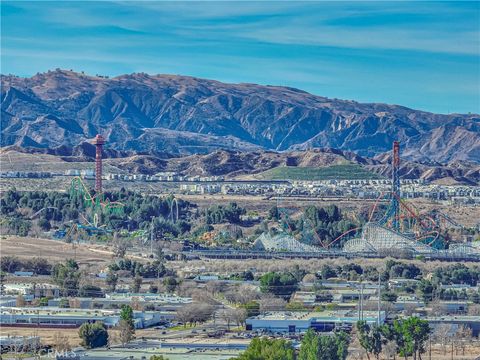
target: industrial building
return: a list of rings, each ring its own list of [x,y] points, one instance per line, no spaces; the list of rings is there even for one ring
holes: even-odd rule
[[[102,322],[108,327],[113,327],[120,321],[120,312],[116,310],[91,310],[73,309],[53,307],[40,307],[36,308],[26,307],[2,307],[0,310],[0,325],[8,326],[51,327],[77,327],[86,322]],[[139,329],[153,326],[165,321],[174,320],[175,314],[170,312],[150,311],[134,311],[134,327]]]
[[[430,317],[425,318],[429,323],[432,328],[434,329],[438,326],[443,324],[447,324],[452,326],[452,333],[460,326],[466,326],[472,330],[472,336],[476,337],[480,336],[480,316],[456,315],[454,316],[448,315],[444,316]]]
[[[192,298],[179,297],[172,294],[151,294],[143,293],[139,294],[129,293],[115,293],[113,294],[107,294],[105,298],[91,297],[75,297],[76,307],[83,309],[88,309],[97,308],[110,309],[119,308],[123,305],[129,305],[135,302],[139,304],[143,308],[148,305],[155,306],[155,310],[174,312],[184,305],[192,302]],[[48,300],[48,306],[58,307],[66,300],[63,298],[56,298]]]
[[[357,310],[338,310],[334,311],[312,312],[290,312],[286,311],[278,312],[269,312],[265,314],[251,317],[246,320],[246,330],[273,332],[288,333],[304,332],[311,328],[317,331],[324,332],[328,332],[337,329],[351,329],[358,320],[363,320],[370,324],[384,323],[385,319],[385,312],[365,311],[361,312],[362,316],[361,319]]]
[[[29,301],[34,298],[49,297],[58,297],[60,293],[60,290],[58,286],[46,283],[42,284],[24,283],[7,283],[3,285],[3,290],[4,294],[11,295],[24,295],[25,300]]]

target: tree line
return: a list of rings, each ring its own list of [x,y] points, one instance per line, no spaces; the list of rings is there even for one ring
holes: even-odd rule
[[[42,230],[47,231],[55,224],[62,224],[69,221],[78,222],[83,222],[83,216],[87,218],[93,218],[93,209],[86,204],[82,194],[72,194],[61,192],[31,191],[19,191],[10,188],[0,199],[0,213],[2,217],[2,225],[10,233],[22,236],[27,236],[33,225],[38,225]],[[99,223],[104,224],[111,230],[126,230],[131,231],[150,228],[152,218],[162,219],[155,224],[156,230],[172,233],[176,235],[181,234],[189,230],[188,221],[193,204],[176,198],[178,206],[178,219],[175,205],[171,196],[161,198],[156,196],[145,195],[122,188],[120,191],[104,192],[103,197],[110,202],[120,202],[124,204],[122,213],[106,211],[98,213]]]
[[[297,220],[290,218],[286,212],[276,206],[273,207],[269,210],[268,219],[280,222],[284,230],[291,232],[292,236],[300,235],[303,242],[313,245],[320,246],[332,243],[336,239],[342,234],[359,226],[360,224],[350,219],[335,205],[330,205],[326,207],[319,207],[311,205],[305,208],[301,217]],[[345,239],[331,245],[335,247],[341,247]]]

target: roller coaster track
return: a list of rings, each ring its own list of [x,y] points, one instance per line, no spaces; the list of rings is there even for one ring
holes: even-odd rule
[[[358,227],[351,229],[343,233],[326,245],[325,248],[328,249],[335,243],[341,239],[348,234],[358,230],[361,230],[361,227]]]
[[[440,238],[440,232],[436,230],[440,227],[435,220],[428,216],[423,217],[419,214],[419,210],[413,205],[408,204],[396,194],[393,194],[398,201],[400,205],[401,210],[403,210],[404,214],[400,215],[400,219],[410,221],[410,227],[412,227],[413,221],[417,222],[420,230],[415,237],[415,241],[433,247],[434,243]],[[382,198],[387,194],[392,194],[391,192],[386,193],[384,192],[377,198],[369,216],[369,222],[371,222],[378,205]],[[386,224],[390,216],[392,216],[391,211],[392,207],[390,206],[385,213],[377,223],[377,224],[382,225]],[[428,242],[423,242],[426,238]]]
[[[80,177],[73,177],[70,188],[70,195],[73,196],[80,195],[87,206],[89,206],[95,210],[105,211],[111,213],[118,214],[122,214],[125,205],[120,202],[112,202],[108,199],[104,200],[101,194],[97,194],[93,196],[86,185]]]
[[[30,218],[30,220],[33,220],[37,215],[43,211],[51,209],[59,210],[58,209],[57,207],[49,206],[50,207],[45,207],[39,210],[33,214]]]

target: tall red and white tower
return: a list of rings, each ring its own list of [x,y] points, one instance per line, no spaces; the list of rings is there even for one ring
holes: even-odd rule
[[[400,225],[400,179],[399,175],[400,163],[400,141],[394,141],[393,144],[392,170],[392,194],[393,216],[393,228],[397,231],[399,231]]]
[[[97,146],[96,147],[96,156],[95,179],[95,190],[97,194],[103,193],[102,192],[102,152],[103,146],[106,142],[102,135],[99,134],[98,133],[93,141],[93,145]]]

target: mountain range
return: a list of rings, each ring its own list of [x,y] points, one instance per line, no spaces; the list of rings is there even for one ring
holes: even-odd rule
[[[266,151],[287,152],[320,148],[333,148],[355,153],[363,157],[384,156],[391,148],[393,139],[401,141],[403,158],[428,164],[449,163],[461,161],[480,163],[480,116],[475,114],[454,114],[444,115],[409,109],[403,106],[374,103],[364,104],[349,100],[331,99],[288,87],[247,84],[228,84],[217,81],[177,75],[152,75],[137,73],[111,78],[58,69],[26,78],[9,75],[1,75],[1,145],[40,148],[73,148],[100,133],[107,139],[107,147],[117,151],[154,154],[166,153],[176,155],[207,154],[219,149],[231,151],[251,152]]]

